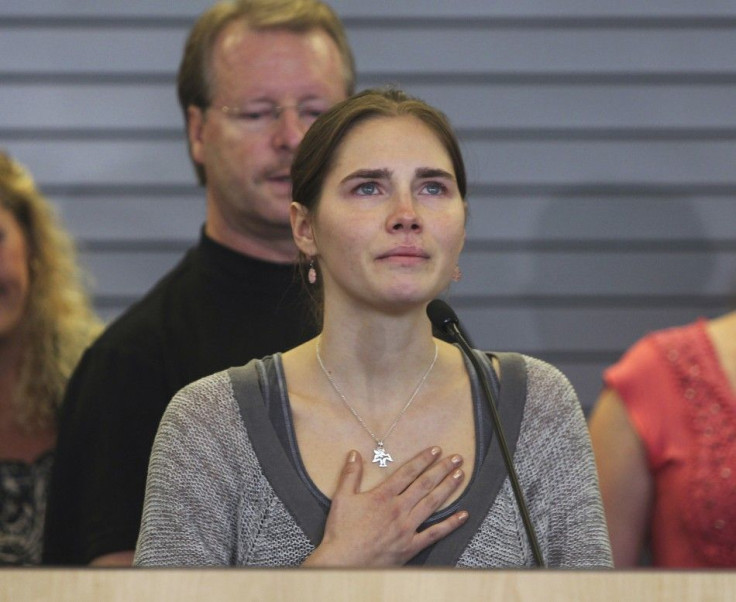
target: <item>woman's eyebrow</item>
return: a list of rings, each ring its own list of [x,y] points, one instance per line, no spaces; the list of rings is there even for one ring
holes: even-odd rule
[[[455,179],[453,174],[442,169],[436,168],[418,168],[415,173],[418,178],[444,178],[449,179],[454,181]]]
[[[349,174],[341,180],[341,183],[354,179],[389,179],[392,173],[388,168],[381,168],[379,169],[361,169]]]

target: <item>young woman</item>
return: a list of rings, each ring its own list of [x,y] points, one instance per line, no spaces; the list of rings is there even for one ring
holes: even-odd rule
[[[465,172],[457,141],[444,114],[398,91],[367,91],[335,106],[310,128],[293,163],[292,229],[322,328],[320,336],[294,349],[200,380],[176,395],[165,414],[153,449],[136,560],[138,565],[381,566],[421,564],[487,567],[532,565],[534,561],[495,440],[477,375],[456,347],[433,338],[425,307],[458,276],[457,263],[466,232]],[[610,564],[610,553],[587,431],[574,391],[559,372],[538,360],[502,353],[495,360],[478,353],[488,377],[500,382],[499,406],[511,434],[516,466],[546,562],[551,566],[604,566]]]
[[[37,189],[29,173],[9,156],[0,151],[0,564],[38,564],[41,560],[41,538],[56,431],[56,415],[68,377],[84,349],[100,328],[81,283],[70,238],[57,222],[51,207]]]

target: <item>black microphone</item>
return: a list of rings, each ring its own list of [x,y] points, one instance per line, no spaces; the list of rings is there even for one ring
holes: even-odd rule
[[[459,327],[459,319],[451,307],[441,299],[435,299],[428,304],[426,309],[428,317],[435,328],[447,334],[452,340],[456,341],[473,366],[480,379],[481,385],[490,407],[492,419],[505,465],[507,470],[514,494],[532,550],[535,560],[540,567],[545,567],[543,556],[537,540],[536,535],[508,447],[498,411],[495,397],[489,384],[487,376]]]

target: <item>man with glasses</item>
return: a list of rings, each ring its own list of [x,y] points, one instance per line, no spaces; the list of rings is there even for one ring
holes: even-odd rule
[[[44,562],[54,564],[130,565],[142,512],[148,458],[159,421],[174,392],[200,377],[296,345],[316,334],[301,298],[293,264],[296,254],[289,223],[291,188],[289,172],[293,154],[309,125],[324,111],[354,91],[354,61],[341,24],[330,8],[317,0],[242,0],[218,3],[201,16],[188,36],[178,76],[178,94],[185,118],[190,155],[206,197],[206,220],[198,245],[139,302],[118,318],[86,353],[70,381],[62,411],[56,461],[49,498],[44,545]]]

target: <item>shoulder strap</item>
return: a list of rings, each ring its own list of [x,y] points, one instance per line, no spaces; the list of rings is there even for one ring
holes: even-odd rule
[[[469,512],[469,517],[465,525],[438,542],[430,553],[425,564],[430,565],[455,565],[487,516],[507,476],[506,470],[497,440],[494,435],[483,463],[477,476],[478,484],[466,492],[463,501],[464,506]],[[513,458],[518,440],[526,401],[527,387],[527,376],[525,359],[519,353],[487,353],[488,360],[497,359],[500,366],[500,380],[492,368],[492,361],[482,362],[482,367],[490,371],[491,387],[497,398],[497,406],[509,450]]]
[[[265,400],[259,381],[255,361],[251,361],[243,366],[229,368],[227,371],[230,377],[235,399],[237,401],[242,419],[247,424],[246,420],[247,416],[247,406],[257,403],[262,406],[265,405]]]
[[[263,360],[251,360],[247,365],[228,369],[234,396],[238,404],[243,423],[264,474],[279,498],[288,509],[300,527],[315,547],[321,542],[327,515],[298,477],[285,451],[269,418],[266,408],[266,398],[272,394],[273,384],[269,382]]]
[[[506,389],[509,400],[515,405],[519,404],[523,407],[526,399],[527,389],[527,379],[526,362],[521,354],[513,352],[486,352],[487,357],[491,360],[491,366],[493,358],[497,359],[499,363],[501,371],[500,377],[493,372],[493,378],[497,387]]]
[[[254,360],[243,366],[229,369],[233,390],[246,430],[266,476],[279,497],[285,504],[314,545],[318,545],[322,537],[326,515],[306,489],[295,485],[298,479],[278,439],[265,409],[265,396],[270,392],[265,373],[259,376],[258,360]],[[492,441],[487,458],[478,477],[485,482],[483,487],[479,487],[468,493],[465,502],[470,514],[468,523],[439,542],[426,560],[429,565],[454,565],[478,529],[491,507],[506,477],[505,469],[496,443]],[[518,353],[487,353],[489,359],[496,358],[500,365],[500,382],[494,370],[491,378],[509,449],[514,454],[518,440],[526,400],[527,378],[525,359]]]

